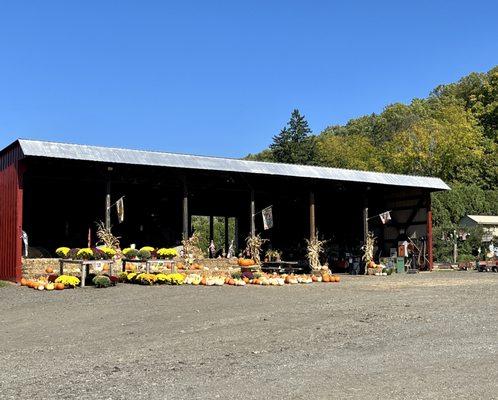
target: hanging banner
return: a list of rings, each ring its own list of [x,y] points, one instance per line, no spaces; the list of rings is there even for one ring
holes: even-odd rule
[[[122,223],[124,220],[124,197],[121,197],[116,203],[116,207],[119,223]]]
[[[379,215],[379,216],[381,220],[382,224],[385,224],[391,220],[390,212],[388,211],[385,212],[380,214]]]
[[[261,211],[263,220],[263,224],[264,230],[267,230],[273,227],[273,221],[272,208],[271,206],[266,208]]]

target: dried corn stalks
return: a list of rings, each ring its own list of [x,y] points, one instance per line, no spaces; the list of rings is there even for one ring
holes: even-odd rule
[[[186,262],[192,259],[203,259],[203,253],[199,246],[199,237],[195,231],[190,238],[184,239],[182,240],[183,252],[184,257]]]
[[[254,236],[250,236],[246,238],[246,247],[245,252],[251,256],[257,266],[260,264],[260,256],[261,250],[263,243],[267,241],[267,239],[262,239],[259,234]]]
[[[112,234],[111,229],[106,228],[103,221],[96,222],[97,228],[96,234],[98,239],[97,245],[103,244],[105,246],[120,252],[120,240],[119,242],[120,237],[116,237]]]
[[[323,252],[324,246],[327,241],[321,241],[317,238],[317,234],[310,240],[306,239],[307,247],[307,255],[310,266],[313,271],[318,271],[322,269],[320,262],[320,256]]]
[[[363,253],[362,260],[368,265],[370,261],[372,261],[374,257],[374,247],[376,239],[373,234],[372,232],[368,232],[366,239],[366,243],[361,248],[364,254]]]

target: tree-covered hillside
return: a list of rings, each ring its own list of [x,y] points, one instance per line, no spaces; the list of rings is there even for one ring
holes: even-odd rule
[[[498,214],[498,66],[485,73],[473,73],[452,84],[438,86],[425,99],[414,99],[409,105],[398,103],[389,105],[379,114],[372,114],[353,119],[344,125],[331,125],[318,135],[312,135],[305,118],[295,109],[289,122],[274,139],[269,148],[255,155],[250,154],[247,159],[308,164],[335,167],[440,177],[452,187],[452,191],[433,195],[435,234],[436,241],[453,230],[465,214]],[[440,260],[448,259],[450,255],[440,250],[437,255]],[[439,243],[439,249],[444,248],[443,243]]]

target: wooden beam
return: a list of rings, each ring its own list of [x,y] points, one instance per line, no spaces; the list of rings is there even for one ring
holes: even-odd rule
[[[367,241],[368,233],[368,208],[366,205],[368,204],[366,198],[365,201],[365,206],[363,210],[363,245],[366,245]],[[366,275],[368,271],[367,272],[367,267],[365,264],[365,270],[364,274]]]
[[[182,235],[184,240],[189,238],[189,221],[188,200],[188,189],[186,179],[184,179],[183,182],[183,196],[182,229]]]
[[[111,215],[110,217],[111,209],[111,184],[110,180],[107,180],[106,185],[105,207],[105,228],[109,230],[111,226]]]
[[[239,225],[238,221],[239,221],[238,217],[235,217],[234,224],[234,248],[236,257],[238,255],[239,243]]]
[[[210,242],[214,240],[214,218],[211,214],[209,217],[209,240]]]
[[[230,217],[226,216],[224,218],[224,239],[225,251],[225,255],[229,254],[228,253],[229,247],[229,218]]]
[[[310,240],[314,239],[316,235],[316,229],[315,208],[315,196],[313,191],[310,191],[309,196],[309,206],[310,212],[309,210],[310,226],[310,237],[309,235]]]
[[[254,237],[255,235],[255,196],[254,191],[255,190],[251,189],[250,196],[250,233],[251,237]]]
[[[429,270],[433,271],[433,244],[432,221],[431,197],[430,193],[429,192],[428,196],[427,207],[427,256],[429,264]]]

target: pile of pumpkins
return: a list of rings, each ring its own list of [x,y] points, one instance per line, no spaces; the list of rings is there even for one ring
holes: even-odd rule
[[[64,290],[66,286],[62,283],[50,282],[47,277],[40,277],[36,280],[29,280],[23,277],[20,282],[21,286],[26,286],[33,289],[42,291],[43,290],[51,291],[56,290]],[[55,271],[50,267],[47,267],[45,271],[47,274],[51,274]]]
[[[62,283],[58,283],[50,282],[45,278],[42,277],[37,280],[28,280],[24,278],[21,279],[21,286],[25,286],[38,290],[45,290],[49,291],[56,290],[64,290],[66,286]]]

